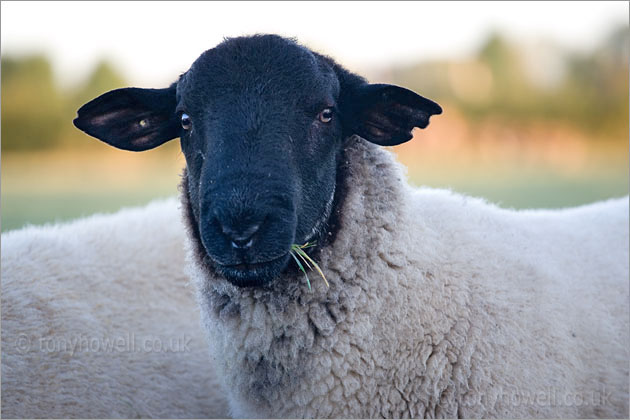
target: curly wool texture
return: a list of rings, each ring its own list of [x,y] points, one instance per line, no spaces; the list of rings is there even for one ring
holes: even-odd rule
[[[68,224],[27,228],[2,235],[2,418],[176,418],[227,417],[227,404],[218,387],[218,380],[209,360],[193,292],[183,271],[184,255],[183,248],[184,234],[176,199],[153,203],[143,208],[124,210],[112,215],[97,215]]]
[[[290,266],[285,276],[262,288],[238,288],[214,275],[197,242],[190,241],[189,270],[195,284],[210,347],[229,399],[231,414],[237,417],[628,417],[628,324],[628,197],[559,211],[510,211],[444,190],[409,188],[401,169],[388,152],[355,137],[349,140],[345,151],[345,197],[337,202],[338,229],[332,240],[315,255],[330,284],[329,289],[313,274],[311,292],[298,270]]]

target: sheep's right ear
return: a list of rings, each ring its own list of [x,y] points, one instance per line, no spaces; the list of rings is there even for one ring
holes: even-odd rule
[[[73,122],[75,126],[86,133],[120,149],[135,151],[147,150],[158,146],[180,135],[181,126],[175,112],[176,104],[176,83],[170,87],[161,89],[124,88],[108,92],[85,104],[78,111],[78,116]]]
[[[405,142],[413,138],[412,131],[414,127],[425,128],[429,123],[430,116],[443,113],[441,107],[436,103],[419,95],[412,91],[395,85],[365,83],[360,85],[351,86],[346,92],[342,92],[344,120],[347,132],[352,134],[356,134],[373,143],[384,146],[394,146]]]

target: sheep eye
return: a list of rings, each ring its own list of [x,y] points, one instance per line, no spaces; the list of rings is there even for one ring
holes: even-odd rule
[[[184,113],[182,113],[181,118],[181,124],[183,129],[186,130],[190,130],[192,127],[192,122],[188,114]]]
[[[325,108],[325,109],[321,111],[318,115],[318,118],[320,122],[325,123],[329,123],[332,119],[333,115],[333,111],[329,108]]]

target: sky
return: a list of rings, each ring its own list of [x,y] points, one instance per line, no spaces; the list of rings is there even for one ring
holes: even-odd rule
[[[56,76],[62,84],[69,85],[85,77],[102,57],[112,60],[133,86],[158,87],[167,84],[187,69],[200,54],[228,37],[257,33],[275,33],[294,37],[311,48],[332,56],[354,71],[391,64],[406,63],[421,60],[460,58],[474,54],[490,33],[498,30],[513,39],[542,40],[577,51],[592,49],[617,25],[628,24],[629,2],[286,2],[12,2],[2,1],[1,6],[1,54],[23,55],[44,52],[50,57]]]

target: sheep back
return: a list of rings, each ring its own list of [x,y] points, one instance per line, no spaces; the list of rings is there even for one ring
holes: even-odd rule
[[[184,235],[176,199],[152,203],[144,208],[124,210],[112,215],[98,215],[66,224],[29,228],[2,234],[2,416],[6,418],[54,418],[99,417],[104,418],[177,417],[226,417],[226,403],[220,391],[199,323],[199,314],[183,271],[184,259],[183,247]]]

